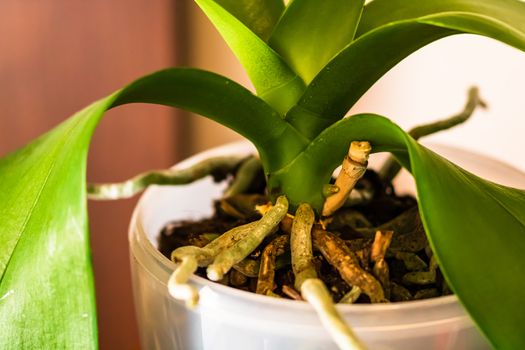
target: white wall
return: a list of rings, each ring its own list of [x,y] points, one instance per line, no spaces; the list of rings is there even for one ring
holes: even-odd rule
[[[422,49],[406,59],[393,69],[370,90],[354,108],[351,112],[375,112],[389,117],[405,128],[444,117],[460,111],[466,100],[466,91],[470,85],[479,85],[481,95],[490,106],[486,111],[480,110],[465,125],[425,138],[434,142],[447,143],[490,155],[512,164],[525,171],[525,73],[525,53],[490,39],[472,35],[458,35],[434,43]]]

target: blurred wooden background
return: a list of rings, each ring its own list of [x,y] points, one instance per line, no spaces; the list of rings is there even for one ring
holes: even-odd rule
[[[136,78],[152,71],[180,64],[183,60],[182,23],[183,1],[158,0],[154,1],[138,0],[107,1],[103,0],[65,0],[49,1],[27,0],[1,0],[0,5],[0,154],[4,155],[44,132],[84,106],[110,93]],[[90,152],[88,167],[88,179],[92,181],[114,181],[124,179],[146,169],[171,166],[181,155],[180,138],[183,122],[172,108],[133,105],[109,112],[95,134]],[[127,236],[127,227],[135,199],[108,203],[90,202],[89,209],[98,306],[98,318],[101,349],[138,349],[139,344],[132,303]]]

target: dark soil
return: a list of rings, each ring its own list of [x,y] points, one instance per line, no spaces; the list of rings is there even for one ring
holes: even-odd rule
[[[360,257],[361,267],[372,274],[372,265],[368,258],[376,228],[394,230],[392,242],[386,256],[390,281],[384,286],[389,301],[403,301],[435,297],[451,293],[439,270],[431,259],[432,253],[428,245],[418,212],[416,199],[411,196],[397,196],[391,183],[384,183],[375,172],[368,170],[357,186],[357,190],[371,191],[373,197],[368,202],[341,209],[335,214],[332,222],[327,226],[327,230],[341,237],[350,249]],[[267,203],[268,199],[264,195],[264,177],[261,173],[252,185],[248,194],[239,195],[217,201],[213,217],[199,221],[180,221],[168,223],[162,230],[159,237],[159,250],[170,259],[171,252],[181,246],[192,245],[202,247],[219,235],[236,226],[257,220],[261,217],[254,209],[255,205]],[[319,252],[314,251],[319,276],[325,283],[332,294],[334,302],[338,301],[353,288],[343,280],[336,269],[327,262]],[[293,291],[294,277],[288,252],[277,258],[274,293],[284,298],[297,298],[297,294]],[[233,269],[222,282],[234,288],[255,292],[258,278],[244,275]],[[275,238],[286,233],[279,230],[264,241],[251,255],[251,259],[258,259],[265,246]],[[365,294],[361,294],[356,303],[369,303],[370,301]],[[205,269],[199,269],[198,274],[206,278]]]

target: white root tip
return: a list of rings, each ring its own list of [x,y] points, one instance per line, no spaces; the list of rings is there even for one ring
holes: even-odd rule
[[[207,269],[207,278],[213,281],[219,281],[223,279],[224,275],[222,268],[213,264],[211,265],[209,265]]]
[[[177,300],[181,300],[185,302],[188,308],[193,308],[197,305],[199,298],[198,292],[196,288],[186,283],[177,283],[176,279],[176,275],[177,274],[173,273],[168,281],[168,290],[171,296]]]

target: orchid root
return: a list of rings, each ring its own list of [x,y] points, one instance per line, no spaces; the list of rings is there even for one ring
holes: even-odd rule
[[[486,108],[487,106],[485,102],[479,97],[479,89],[476,87],[471,87],[468,92],[468,99],[463,110],[459,113],[451,117],[435,122],[415,127],[408,132],[415,140],[417,140],[425,136],[449,129],[465,122],[470,118],[477,107]],[[382,167],[379,172],[381,178],[391,182],[401,169],[401,166],[397,160],[393,157],[389,157]]]
[[[289,244],[289,235],[281,235],[269,243],[265,248],[262,253],[258,278],[256,292],[258,294],[268,295],[273,296],[275,270],[276,268],[276,257],[284,253],[287,245]]]
[[[366,141],[353,141],[350,146],[348,153],[343,161],[341,170],[334,185],[339,189],[337,190],[331,187],[332,194],[327,197],[322,210],[322,216],[330,216],[345,203],[350,193],[358,181],[365,174],[368,159],[371,149],[370,143]]]
[[[207,267],[207,275],[210,280],[217,281],[221,279],[233,266],[247,257],[252,251],[256,249],[266,236],[272,233],[286,214],[288,209],[288,201],[285,196],[280,196],[277,200],[275,205],[270,208],[256,224],[254,228],[244,237],[230,247],[221,251],[215,258],[212,264]]]
[[[387,263],[385,259],[386,252],[391,242],[393,234],[393,231],[383,231],[377,230],[374,241],[372,245],[371,250],[370,258],[373,263],[374,261],[373,272],[374,276],[380,281],[383,287],[385,293],[385,297],[389,299],[390,293],[389,272],[389,268]]]
[[[313,257],[311,235],[315,217],[313,210],[308,204],[301,204],[297,210],[291,226],[291,235],[290,242],[292,258],[292,267],[295,277],[295,288],[301,292],[301,296],[313,306],[326,329],[330,332],[334,340],[341,349],[364,349],[364,346],[343,319],[335,307],[329,292],[323,282],[317,277],[317,273],[313,261]]]
[[[298,208],[292,224],[290,239],[292,267],[295,277],[295,288],[299,291],[301,290],[301,286],[306,279],[318,277],[316,271],[313,261],[311,233],[315,218],[315,215],[311,207],[307,204],[301,204]]]
[[[313,242],[327,261],[338,270],[341,276],[349,285],[359,287],[364,293],[368,295],[372,303],[385,302],[385,298],[384,291],[379,281],[372,275],[361,268],[357,257],[346,245],[342,239],[329,232],[319,229],[314,229],[312,233]]]
[[[178,185],[190,183],[209,175],[221,177],[226,173],[232,172],[238,165],[242,161],[243,157],[216,157],[205,160],[185,169],[172,169],[151,171],[140,174],[124,182],[112,183],[88,183],[87,188],[87,195],[89,199],[102,200],[112,200],[129,198],[142,191],[150,185]]]
[[[310,303],[316,311],[320,319],[324,326],[329,332],[340,349],[348,350],[365,349],[364,345],[358,338],[349,326],[345,322],[335,307],[329,292],[323,282],[317,278],[311,278],[306,280],[305,280],[301,286],[301,293],[304,299]]]
[[[193,246],[189,246],[181,247],[173,251],[171,257],[173,261],[179,263],[170,277],[168,281],[168,289],[171,295],[176,299],[185,301],[188,307],[194,307],[198,301],[198,293],[196,289],[188,283],[189,278],[197,269],[197,267],[204,267],[209,265],[220,251],[228,248],[247,235],[256,225],[256,223],[250,223],[232,229],[215,239],[204,247],[201,248]]]
[[[256,157],[252,156],[243,161],[239,167],[236,174],[234,179],[228,188],[224,191],[224,196],[228,197],[246,192],[257,175],[261,171],[262,167],[260,160]]]

